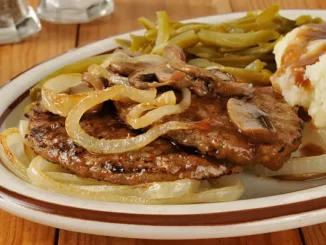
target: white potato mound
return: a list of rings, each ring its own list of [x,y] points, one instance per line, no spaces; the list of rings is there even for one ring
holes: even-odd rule
[[[315,125],[320,128],[326,127],[326,53],[319,58],[321,59],[313,65],[307,66],[305,74],[310,80],[312,85],[314,89],[310,106],[308,111],[309,115],[313,118]]]
[[[310,87],[308,88],[301,86],[296,83],[296,76],[291,67],[287,67],[283,72],[274,74],[271,79],[273,86],[276,90],[282,93],[287,103],[293,106],[302,106],[308,109],[308,113],[311,117],[316,127],[321,128],[326,128],[326,54],[324,54],[319,57],[319,61],[311,65],[307,65],[304,74],[304,79],[310,79]],[[279,70],[282,66],[282,59],[283,55],[286,55],[286,48],[290,45],[295,45],[302,41],[302,37],[298,37],[298,33],[304,29],[309,27],[303,26],[293,30],[275,45],[274,51],[277,67]],[[326,39],[319,40],[314,40],[307,43],[306,52],[299,57],[300,60],[315,54],[317,50],[325,49],[326,45]]]

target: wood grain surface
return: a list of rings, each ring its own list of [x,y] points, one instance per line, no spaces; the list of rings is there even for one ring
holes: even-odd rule
[[[42,31],[36,35],[18,44],[4,45],[0,46],[0,83],[4,83],[12,77],[29,68],[43,61],[60,54],[72,48],[83,45],[117,34],[141,28],[136,19],[141,16],[145,16],[151,19],[155,19],[155,10],[167,10],[172,20],[176,20],[239,11],[244,11],[264,8],[273,3],[280,3],[283,8],[297,8],[326,9],[326,0],[284,0],[280,1],[270,0],[157,0],[115,0],[116,8],[112,15],[99,19],[87,24],[77,25],[56,25],[42,22]],[[85,234],[56,229],[22,219],[0,210],[0,245],[17,244],[42,244],[79,245],[90,244],[99,245],[103,244],[118,245],[193,245],[201,244],[208,245],[282,245],[326,245],[326,224],[316,225],[298,229],[243,237],[187,241],[164,241],[117,238]],[[34,7],[38,4],[38,0],[29,0]]]

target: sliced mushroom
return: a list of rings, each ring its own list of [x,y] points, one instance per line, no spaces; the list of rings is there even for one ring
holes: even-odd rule
[[[173,86],[177,88],[182,88],[187,87],[191,88],[194,93],[200,96],[214,95],[219,94],[226,96],[236,95],[247,96],[251,94],[253,90],[250,85],[237,83],[234,77],[218,70],[211,71],[186,64],[186,58],[184,53],[178,46],[167,46],[164,50],[163,57],[161,56],[150,54],[133,57],[123,51],[115,51],[102,65],[102,66],[113,72],[123,76],[128,76],[129,82],[130,85],[140,89],[145,89],[166,86]]]
[[[252,85],[248,84],[241,83],[237,83],[235,78],[230,75],[228,76],[223,72],[217,70],[211,71],[206,69],[193,66],[187,64],[179,60],[169,61],[169,65],[173,68],[184,72],[197,78],[205,81],[210,84],[210,87],[214,87],[214,93],[220,94],[226,96],[238,95],[243,96],[248,96],[252,94],[253,90]]]
[[[163,57],[164,57],[168,60],[179,60],[185,62],[186,62],[186,56],[180,47],[176,46],[168,46],[164,48]]]
[[[173,70],[170,69],[166,64],[162,64],[162,65],[143,69],[135,71],[128,77],[129,79],[129,83],[130,85],[140,89],[156,88],[159,87],[171,85],[174,81],[171,81],[171,75],[173,74]]]
[[[165,86],[172,86],[178,88],[191,88],[193,92],[199,96],[205,96],[210,93],[214,91],[214,87],[211,86],[211,83],[208,82],[189,75],[184,72],[177,70],[172,69],[167,63],[162,65],[145,69],[132,73],[129,77],[129,83],[130,85],[140,89],[144,89],[155,88]]]
[[[245,101],[238,99],[234,98],[230,98],[227,103],[227,109],[229,117],[232,123],[238,128],[239,132],[243,134],[248,136],[253,143],[272,143],[277,141],[277,135],[274,127],[272,122],[267,114],[255,105]]]
[[[155,66],[159,65],[166,61],[166,59],[165,58],[158,55],[150,54],[135,56],[123,50],[117,50],[109,56],[103,63],[102,66],[112,71],[113,72],[123,76],[128,76],[132,73],[137,70],[144,69]]]
[[[90,72],[84,72],[82,77],[83,81],[87,82],[88,84],[96,90],[101,90],[105,89],[106,85],[105,87],[104,81],[100,78],[94,75],[89,73]]]

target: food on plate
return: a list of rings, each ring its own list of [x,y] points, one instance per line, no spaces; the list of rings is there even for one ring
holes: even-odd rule
[[[51,113],[44,109],[38,104],[32,108],[28,115],[30,133],[26,136],[29,142],[36,154],[41,156],[51,162],[58,163],[62,166],[81,177],[89,177],[110,182],[116,184],[131,185],[142,184],[152,182],[170,181],[187,178],[198,179],[207,179],[217,177],[232,172],[232,168],[224,165],[220,165],[218,161],[212,161],[193,154],[189,154],[179,150],[167,140],[160,138],[152,142],[141,149],[128,152],[110,154],[96,153],[89,152],[84,148],[74,143],[69,137],[66,131],[65,124],[65,118]],[[109,112],[114,108],[106,108],[106,112],[87,115],[81,122],[82,128],[89,134],[94,137],[104,139],[123,139],[137,135],[120,121],[115,115]]]
[[[256,11],[248,12],[246,16],[238,19],[216,24],[211,24],[196,22],[173,22],[165,11],[157,12],[157,26],[150,20],[144,17],[138,19],[147,31],[142,35],[130,35],[131,40],[125,40],[117,39],[117,42],[131,51],[146,54],[162,54],[165,46],[174,45],[181,47],[185,52],[188,58],[198,58],[207,59],[219,66],[220,70],[225,71],[235,76],[239,81],[251,83],[253,79],[255,84],[270,84],[269,77],[275,70],[275,65],[273,49],[279,37],[299,26],[309,23],[321,23],[323,19],[309,16],[300,16],[295,20],[291,20],[279,14],[280,6],[276,4],[271,6],[263,11]],[[259,65],[260,69],[255,69],[257,60],[261,61]]]
[[[285,103],[282,97],[275,93],[270,86],[261,88],[256,88],[251,98],[244,98],[240,99],[227,97],[223,98],[214,97],[208,98],[193,97],[190,106],[185,112],[164,117],[153,125],[172,121],[195,122],[203,120],[206,121],[206,126],[201,128],[195,128],[173,131],[168,132],[165,136],[181,145],[194,148],[203,154],[228,161],[241,166],[260,164],[275,170],[281,168],[291,155],[298,147],[301,141],[303,125],[301,120],[297,115],[296,110]],[[135,105],[131,103],[115,102],[120,116],[128,124],[127,116],[129,112]]]
[[[312,118],[314,125],[319,128],[326,128],[326,74],[325,70],[326,58],[326,23],[321,24],[308,24],[295,29],[286,35],[283,39],[279,41],[274,50],[277,67],[278,68],[271,78],[274,88],[280,92],[288,103],[293,106],[300,106],[304,107]]]
[[[280,41],[281,36],[298,26],[308,23],[319,23],[320,19],[302,15],[294,22],[278,15],[279,6],[274,5],[263,11],[250,12],[243,18],[220,24],[188,23],[172,22],[165,12],[157,12],[158,21],[157,25],[145,18],[139,18],[146,29],[144,36],[131,35],[131,40],[117,40],[129,49],[118,48],[107,54],[92,57],[65,67],[46,77],[31,89],[30,94],[33,102],[25,107],[26,120],[21,121],[18,128],[9,128],[0,134],[0,155],[3,162],[11,171],[24,180],[45,189],[73,196],[104,201],[146,204],[178,204],[232,201],[241,197],[244,187],[237,174],[244,170],[259,175],[303,179],[319,177],[325,175],[324,155],[295,158],[290,156],[301,146],[304,124],[298,113],[297,104],[287,103],[280,92],[288,93],[277,87],[278,70],[272,77],[274,89],[269,81],[275,63],[272,51],[275,45],[276,60],[279,70],[279,48],[289,36]],[[322,130],[313,130],[325,141],[326,133]],[[324,24],[307,24],[309,28],[322,28]],[[322,84],[322,79],[316,78],[314,83]],[[314,73],[322,74],[317,66]]]

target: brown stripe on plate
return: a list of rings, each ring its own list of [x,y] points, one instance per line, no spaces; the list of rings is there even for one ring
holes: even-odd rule
[[[29,94],[29,89],[22,94],[6,108],[2,114],[1,113],[0,120],[0,127],[1,127],[7,117],[15,108],[16,107],[26,98],[27,98]]]
[[[311,200],[283,205],[279,205],[270,207],[236,211],[219,213],[197,214],[167,215],[143,214],[122,213],[85,209],[61,205],[35,199],[7,189],[1,186],[0,187],[0,193],[3,199],[27,208],[49,214],[66,217],[92,221],[126,224],[140,225],[163,226],[172,226],[225,225],[235,224],[258,221],[268,219],[289,215],[302,213],[310,211],[314,211],[326,208],[326,197],[323,197]]]

